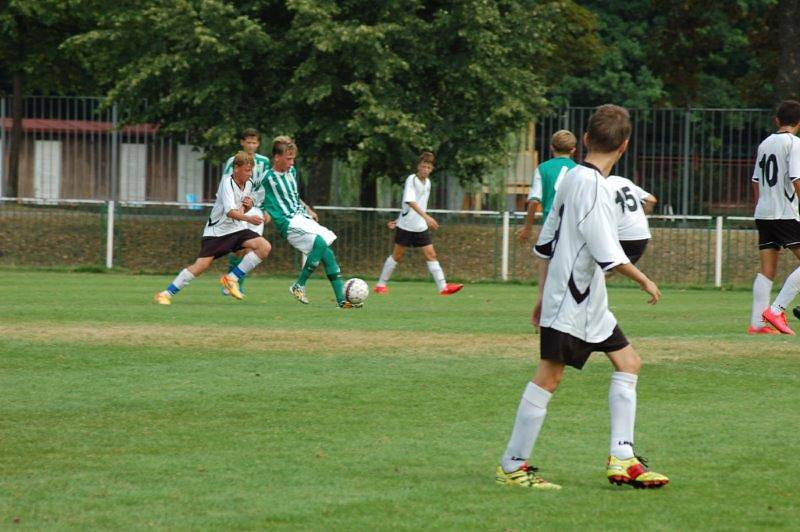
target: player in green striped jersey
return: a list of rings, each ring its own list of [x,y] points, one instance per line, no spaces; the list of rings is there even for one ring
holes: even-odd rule
[[[289,136],[278,136],[273,141],[271,166],[261,182],[264,191],[263,210],[268,212],[280,234],[284,238],[296,249],[305,254],[307,258],[298,278],[290,288],[290,292],[300,303],[309,304],[305,289],[307,280],[321,262],[330,281],[339,307],[350,309],[353,305],[346,301],[341,270],[330,246],[337,237],[333,232],[319,224],[317,214],[301,200],[298,193],[294,161],[298,150]]]
[[[269,159],[265,156],[257,153],[261,138],[259,131],[253,128],[246,128],[240,135],[240,143],[242,150],[251,155],[254,160],[252,177],[253,187],[250,194],[254,201],[253,205],[258,206],[263,203],[264,193],[261,183],[266,172],[270,167]],[[233,271],[242,261],[243,253],[239,252],[228,256],[229,271]],[[222,173],[224,177],[232,174],[234,157],[230,157],[226,163]],[[248,225],[249,229],[263,236],[264,224],[258,226]],[[247,213],[260,216],[263,214],[258,207],[254,207]],[[240,283],[240,290],[243,290],[244,278]],[[227,290],[222,288],[223,295],[228,295]]]

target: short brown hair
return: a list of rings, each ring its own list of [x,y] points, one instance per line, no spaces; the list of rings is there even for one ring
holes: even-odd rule
[[[551,140],[551,145],[554,151],[560,153],[567,153],[572,151],[577,146],[577,140],[574,134],[568,130],[559,130],[552,135]]]
[[[776,112],[776,118],[781,126],[794,126],[800,123],[800,102],[793,100],[786,100],[781,102]]]
[[[598,107],[588,120],[587,131],[589,149],[605,153],[615,151],[630,137],[631,131],[630,115],[625,108],[610,104],[605,104]]]
[[[233,162],[233,166],[236,167],[244,165],[248,165],[253,166],[254,164],[254,160],[253,156],[244,151],[238,151],[234,157]]]
[[[272,147],[272,155],[282,155],[287,152],[293,151],[296,152],[297,150],[296,146],[294,142],[291,137],[284,135],[273,138]]]
[[[433,165],[435,164],[435,156],[433,152],[429,151],[422,151],[418,159],[417,164],[426,163]]]
[[[258,130],[254,128],[247,128],[242,131],[239,138],[240,140],[244,140],[250,137],[256,137],[260,143],[261,136]]]

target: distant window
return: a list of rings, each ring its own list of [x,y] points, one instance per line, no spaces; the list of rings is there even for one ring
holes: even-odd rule
[[[187,196],[192,195],[200,201],[203,197],[203,186],[204,170],[203,151],[196,149],[190,145],[178,144],[178,172],[177,195],[177,201],[182,202],[187,202]]]
[[[146,198],[147,148],[146,144],[129,143],[121,143],[120,149],[119,196],[120,200],[136,201],[144,201]]]
[[[36,198],[51,199],[56,199],[60,198],[62,156],[61,141],[43,140],[36,140],[34,144],[34,195]]]

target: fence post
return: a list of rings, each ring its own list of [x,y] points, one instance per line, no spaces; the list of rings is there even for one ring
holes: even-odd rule
[[[685,112],[683,139],[683,160],[681,210],[681,214],[687,215],[690,214],[689,201],[690,162],[691,142],[690,136],[691,134],[691,108],[687,108]]]
[[[109,200],[107,208],[107,221],[106,244],[106,268],[109,269],[113,268],[114,250],[114,229],[115,221],[114,217],[115,213],[115,200]]]
[[[0,100],[0,197],[4,197],[6,173],[5,164],[6,137],[5,132],[5,116],[6,100],[3,96]]]
[[[715,279],[714,283],[715,287],[722,287],[722,272],[723,238],[723,216],[717,216],[716,219],[715,242]]]
[[[508,211],[504,211],[502,217],[502,238],[501,261],[501,278],[504,282],[508,280],[509,268],[509,245],[510,241],[509,237],[510,227],[510,215]]]
[[[109,163],[110,171],[109,176],[110,180],[109,187],[110,200],[118,199],[119,195],[119,144],[120,140],[118,126],[118,109],[117,104],[113,104],[111,112],[112,116],[112,130],[110,133],[111,146],[110,147],[110,159]]]

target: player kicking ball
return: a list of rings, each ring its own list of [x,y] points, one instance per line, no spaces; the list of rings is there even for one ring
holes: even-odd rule
[[[560,486],[543,479],[529,462],[547,411],[547,405],[559,385],[566,365],[581,369],[592,352],[604,352],[614,367],[609,390],[609,403],[611,416],[610,449],[606,469],[607,478],[612,483],[644,488],[657,488],[668,484],[667,476],[648,470],[643,460],[634,455],[634,423],[636,412],[636,389],[641,360],[620,329],[608,306],[604,271],[614,270],[638,283],[650,296],[649,303],[656,304],[661,295],[656,285],[629,262],[618,241],[613,191],[605,178],[627,148],[631,129],[629,114],[623,107],[603,105],[590,117],[583,141],[589,151],[585,161],[568,172],[559,186],[550,215],[547,219],[535,247],[535,253],[550,262],[539,280],[544,286],[532,315],[533,325],[540,327],[541,359],[534,376],[522,395],[511,436],[496,472],[496,483],[540,490],[558,490]]]
[[[220,283],[235,298],[240,300],[244,298],[239,288],[239,281],[243,278],[267,257],[271,249],[270,243],[257,233],[248,228],[248,224],[259,225],[270,218],[246,213],[252,206],[252,200],[249,196],[252,187],[253,157],[246,152],[238,152],[234,158],[232,174],[222,178],[219,185],[216,200],[204,230],[200,252],[195,262],[181,271],[166,289],[156,294],[155,302],[162,305],[171,305],[172,297],[207,269],[215,259],[242,249],[248,250],[241,263],[230,272],[220,278]]]
[[[271,167],[266,173],[262,184],[264,188],[264,201],[261,209],[268,213],[282,237],[307,257],[299,276],[289,289],[290,294],[298,301],[304,304],[310,304],[306,294],[306,283],[321,262],[324,266],[325,272],[333,289],[337,304],[341,308],[347,309],[357,306],[346,300],[342,273],[330,245],[338,238],[331,230],[319,224],[317,214],[300,199],[296,180],[296,170],[294,166],[297,150],[293,140],[287,136],[280,136],[273,139]]]
[[[747,334],[777,334],[773,327],[782,334],[795,335],[786,320],[785,310],[800,291],[800,268],[795,269],[788,277],[773,304],[769,305],[773,281],[777,271],[780,249],[788,248],[800,260],[800,216],[798,212],[798,195],[800,191],[800,140],[795,136],[800,128],[800,102],[789,100],[779,104],[775,119],[777,132],[770,135],[759,145],[755,168],[752,178],[752,186],[757,203],[754,216],[759,238],[760,269],[755,278],[753,288],[753,300],[750,325],[747,330]]]
[[[433,246],[430,231],[438,229],[439,225],[435,219],[426,213],[431,187],[430,175],[434,167],[435,158],[433,153],[424,150],[418,160],[416,174],[409,175],[405,181],[401,213],[397,219],[388,223],[388,227],[396,230],[393,253],[385,260],[380,277],[373,291],[378,294],[388,294],[387,284],[395,268],[402,260],[408,247],[416,247],[421,249],[426,261],[427,266],[441,295],[451,295],[463,289],[463,284],[447,283]]]

